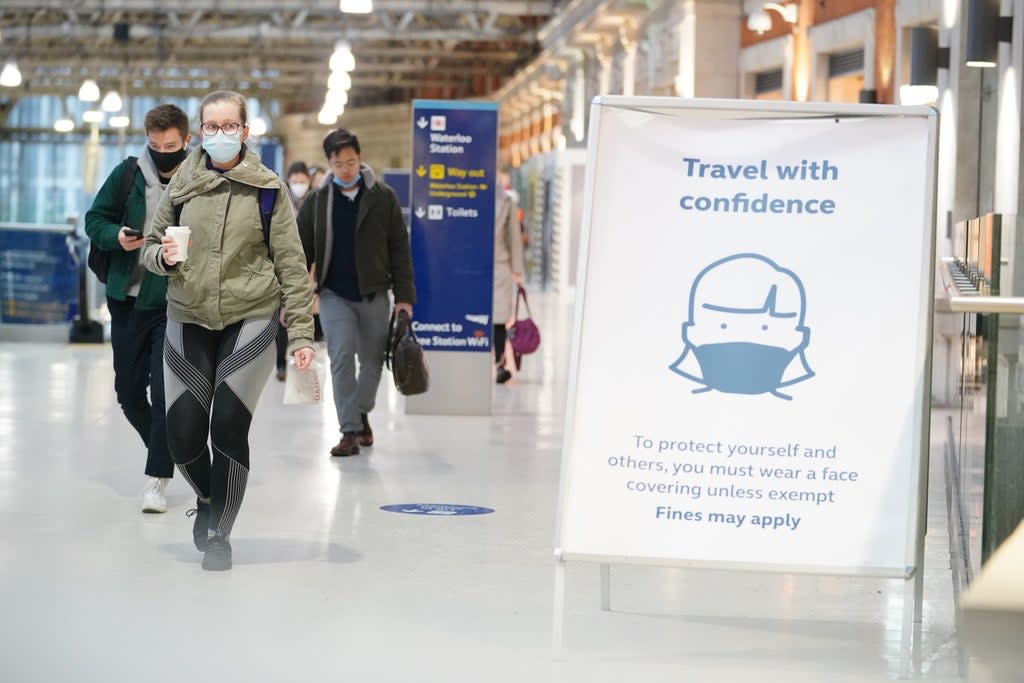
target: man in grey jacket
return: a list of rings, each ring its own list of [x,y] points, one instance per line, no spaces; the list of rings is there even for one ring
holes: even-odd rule
[[[371,168],[363,163],[358,137],[343,128],[327,134],[322,144],[331,172],[328,181],[305,200],[296,219],[309,267],[316,266],[316,289],[320,296],[320,317],[331,363],[332,385],[342,440],[330,450],[332,456],[349,456],[374,443],[368,415],[373,409],[382,372],[391,311],[388,290],[394,291],[394,312],[403,310],[411,317],[416,297],[408,234],[395,191],[377,179]],[[356,374],[356,357],[360,368]]]

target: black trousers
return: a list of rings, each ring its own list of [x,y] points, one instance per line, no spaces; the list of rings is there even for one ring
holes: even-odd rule
[[[146,476],[169,478],[173,476],[174,468],[167,441],[163,368],[163,356],[166,322],[165,310],[141,310],[135,308],[134,299],[121,301],[108,297],[107,302],[111,318],[111,337],[116,397],[126,418],[140,436],[147,449]]]
[[[506,324],[493,324],[493,340],[496,363],[501,363],[504,355],[507,336]]]
[[[275,340],[276,350],[276,367],[277,371],[286,371],[287,363],[286,353],[288,344],[288,337],[287,328],[282,325],[278,329]]]

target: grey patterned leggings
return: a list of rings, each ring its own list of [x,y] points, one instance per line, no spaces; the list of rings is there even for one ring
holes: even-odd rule
[[[171,456],[183,476],[201,499],[209,499],[211,504],[210,529],[223,537],[230,534],[244,497],[249,467],[248,433],[256,404],[275,362],[274,341],[278,326],[276,315],[245,319],[216,332],[194,324],[167,321],[164,361],[164,373],[168,443]]]

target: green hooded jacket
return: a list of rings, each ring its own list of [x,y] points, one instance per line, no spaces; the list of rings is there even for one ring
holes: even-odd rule
[[[125,164],[124,160],[114,168],[99,190],[85,218],[85,230],[91,241],[101,249],[112,253],[106,286],[106,295],[121,302],[127,299],[132,273],[138,261],[141,250],[125,251],[117,240],[122,225],[144,231],[146,219],[146,182],[141,165],[144,161],[141,157],[125,205],[118,205],[118,196]],[[157,310],[166,308],[167,278],[144,270],[135,304],[138,309]]]
[[[286,185],[250,151],[244,148],[241,162],[223,174],[207,167],[207,154],[200,148],[195,149],[180,166],[157,208],[142,254],[142,263],[151,272],[168,275],[167,314],[173,320],[219,330],[242,319],[273,314],[283,304],[286,308],[290,354],[301,347],[313,347],[312,291]],[[161,241],[167,227],[175,223],[174,206],[182,203],[179,225],[189,226],[191,235],[187,261],[167,267],[160,254]],[[277,188],[277,196],[271,219],[269,253],[264,239],[258,197],[260,188]]]

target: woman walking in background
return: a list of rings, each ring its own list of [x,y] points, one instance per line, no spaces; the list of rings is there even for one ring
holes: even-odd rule
[[[496,365],[496,382],[502,384],[511,379],[512,374],[507,367],[512,359],[506,354],[507,324],[512,323],[517,287],[523,284],[524,263],[522,238],[518,218],[518,203],[507,172],[501,171],[499,175],[499,186],[496,192],[496,211],[493,294],[493,337]]]

